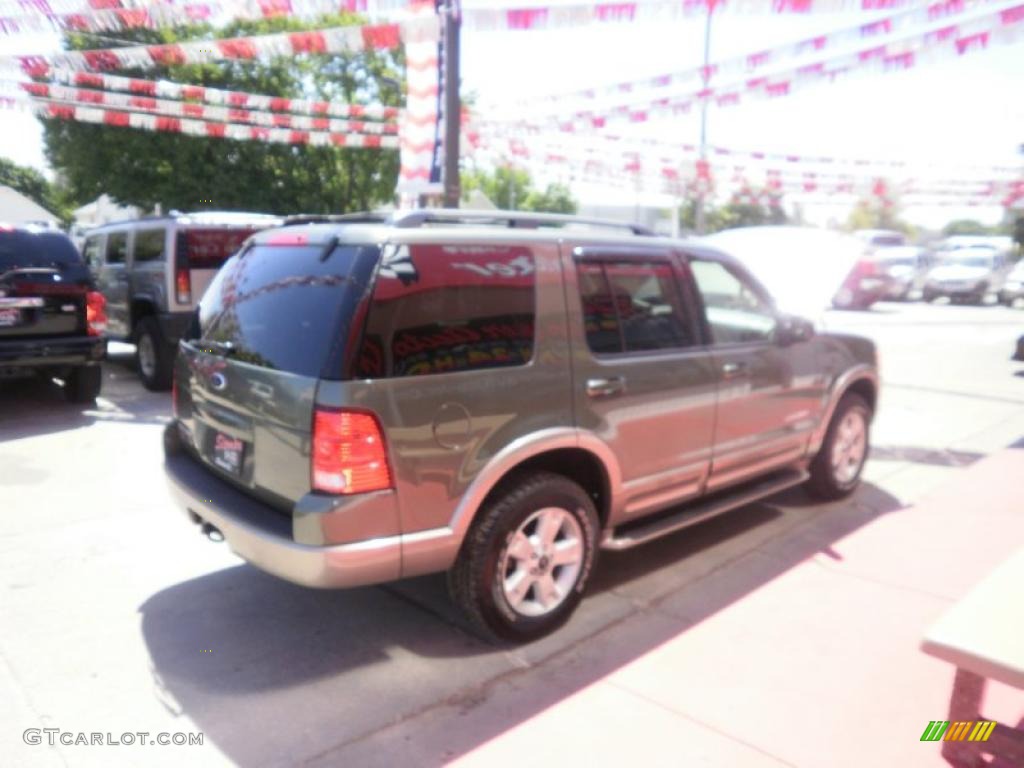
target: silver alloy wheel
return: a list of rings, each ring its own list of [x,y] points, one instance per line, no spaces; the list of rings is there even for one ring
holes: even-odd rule
[[[500,562],[498,575],[505,600],[515,612],[525,616],[536,617],[550,613],[563,603],[576,585],[584,560],[584,537],[582,528],[573,513],[558,507],[545,507],[531,514],[509,539]]]
[[[834,479],[841,485],[848,485],[856,478],[865,459],[867,447],[867,425],[865,417],[861,410],[854,408],[846,413],[837,428],[831,452],[831,465]]]
[[[156,368],[156,351],[152,337],[147,333],[142,333],[139,338],[137,344],[137,353],[140,370],[146,378],[150,379],[155,376]]]

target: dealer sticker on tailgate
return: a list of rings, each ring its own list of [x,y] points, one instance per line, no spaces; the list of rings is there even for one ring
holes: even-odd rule
[[[9,309],[0,309],[0,327],[12,327],[18,325],[21,320],[21,313],[19,309]]]
[[[213,462],[219,467],[232,474],[238,475],[241,471],[244,448],[243,441],[218,432],[215,436],[213,456]]]

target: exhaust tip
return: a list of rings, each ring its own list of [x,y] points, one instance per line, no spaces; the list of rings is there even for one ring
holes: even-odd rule
[[[219,543],[224,541],[223,533],[216,527],[208,522],[204,522],[201,526],[201,532],[211,541]]]

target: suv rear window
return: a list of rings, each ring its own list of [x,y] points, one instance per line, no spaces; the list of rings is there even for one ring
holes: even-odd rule
[[[392,247],[383,255],[366,321],[362,344],[354,363],[354,375],[369,378],[399,377],[523,365],[532,359],[534,340],[535,296],[535,274],[533,254],[526,248],[497,245],[417,245]]]
[[[40,268],[61,269],[68,266],[82,263],[80,255],[71,240],[60,232],[33,232],[22,230],[2,230],[0,234],[0,274],[13,269],[28,268]]]
[[[376,260],[379,250],[376,246],[346,246],[335,248],[325,259],[323,246],[275,246],[259,245],[231,258],[217,274],[199,304],[199,340],[232,344],[231,358],[259,366],[312,377],[339,378],[338,372],[326,370],[330,360],[334,360],[337,346],[344,344],[362,288],[352,276],[356,266],[365,259]]]
[[[192,269],[217,269],[234,253],[239,249],[248,237],[258,229],[218,228],[188,228],[179,231],[177,237],[177,257],[181,265],[187,265]]]

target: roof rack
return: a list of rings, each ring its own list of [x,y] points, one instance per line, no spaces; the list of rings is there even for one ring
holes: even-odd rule
[[[497,210],[429,209],[414,209],[416,210],[330,215],[302,215],[287,217],[284,225],[319,223],[374,223],[390,225],[399,228],[415,228],[430,224],[458,224],[499,225],[511,228],[532,229],[580,225],[626,230],[637,236],[657,236],[654,231],[640,224],[571,215]]]

